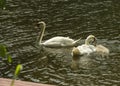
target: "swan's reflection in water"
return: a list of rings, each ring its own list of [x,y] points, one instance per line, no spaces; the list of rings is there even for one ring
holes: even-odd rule
[[[96,54],[98,53],[93,53],[89,55],[84,55],[78,56],[75,60],[77,61],[73,61],[74,59],[72,56],[72,51],[73,47],[69,48],[44,48],[42,51],[43,54],[44,52],[43,59],[47,54],[47,59],[48,61],[52,61],[54,65],[59,66],[59,68],[63,67],[68,68],[70,68],[73,70],[76,69],[74,70],[79,70],[80,68],[89,69],[97,67],[106,60],[109,59],[105,57],[101,57],[101,55]],[[76,64],[77,68],[75,67],[74,69],[73,67],[71,68],[71,66],[73,63]]]

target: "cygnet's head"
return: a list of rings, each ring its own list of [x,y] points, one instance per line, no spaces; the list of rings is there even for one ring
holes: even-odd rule
[[[72,51],[72,56],[73,60],[78,60],[80,58],[81,54],[79,50],[75,47],[74,47]]]

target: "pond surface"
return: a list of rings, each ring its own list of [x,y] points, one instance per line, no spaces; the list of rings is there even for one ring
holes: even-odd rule
[[[19,74],[19,79],[41,83],[53,84],[59,86],[120,86],[120,2],[115,0],[58,0],[7,0],[6,10],[0,10],[0,43],[5,44],[9,52],[13,58],[13,64],[9,65],[4,62],[0,61],[1,65],[0,66],[0,77],[4,77],[11,78],[17,64],[22,64],[24,68],[20,75]],[[35,28],[35,26],[38,21],[45,21],[47,25],[45,34],[43,40],[46,40],[52,37],[57,36],[69,36],[70,38],[77,39],[81,37],[83,42],[88,35],[93,34],[98,38],[98,43],[102,44],[110,49],[110,54],[109,58],[95,58],[97,57],[91,58],[81,57],[81,61],[83,61],[80,68],[76,70],[72,70],[70,67],[72,57],[71,56],[71,49],[66,48],[58,49],[52,49],[48,48],[43,51],[34,47],[38,35],[39,29]]]

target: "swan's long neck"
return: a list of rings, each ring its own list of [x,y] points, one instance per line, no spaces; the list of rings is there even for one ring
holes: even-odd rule
[[[39,22],[39,27],[41,30],[39,34],[38,41],[39,44],[41,44],[44,34],[46,26],[47,25],[43,22]],[[40,27],[40,25],[41,25],[41,26]]]
[[[90,45],[90,42],[95,42],[96,44],[96,37],[92,35],[89,35],[85,41],[86,46],[87,45]]]
[[[85,44],[88,45],[90,44],[90,38],[88,38],[85,40]]]

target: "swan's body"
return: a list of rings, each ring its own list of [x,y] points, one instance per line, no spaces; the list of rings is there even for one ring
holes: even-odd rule
[[[61,46],[61,47],[74,46],[76,42],[77,41],[75,41],[72,39],[71,39],[68,37],[56,36],[58,37],[54,37],[42,43],[39,43],[45,46],[49,46],[47,47],[52,46],[50,47],[54,46],[53,47],[55,46],[57,47]]]
[[[81,39],[76,40],[76,41],[68,37],[57,36],[50,39],[44,42],[42,42],[42,40],[45,30],[46,24],[43,22],[39,22],[40,23],[38,23],[40,27],[41,25],[41,29],[42,29],[40,33],[40,35],[38,39],[39,41],[39,45],[42,45],[46,47],[70,47],[77,46],[79,44],[80,40]]]
[[[91,53],[95,52],[96,50],[95,46],[91,45],[88,45],[84,44],[82,45],[77,47],[77,48],[81,54],[88,54],[89,55]]]

